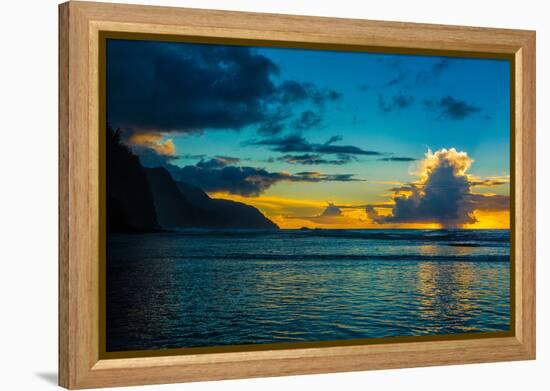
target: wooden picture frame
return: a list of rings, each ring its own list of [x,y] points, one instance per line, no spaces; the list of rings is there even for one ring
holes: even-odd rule
[[[535,359],[535,32],[531,31],[297,16],[83,2],[73,1],[59,5],[59,384],[69,389],[303,374]],[[126,358],[103,358],[100,353],[101,336],[99,330],[103,297],[99,288],[102,269],[100,262],[102,243],[100,209],[103,202],[101,198],[100,123],[100,35],[104,32],[131,33],[191,37],[196,41],[207,40],[218,42],[251,43],[290,47],[326,48],[432,54],[451,52],[483,57],[489,53],[505,56],[514,65],[511,80],[513,95],[512,125],[515,132],[511,142],[514,198],[512,209],[515,219],[513,257],[515,261],[512,286],[514,319],[512,333],[498,338],[489,338],[411,341],[315,347]]]

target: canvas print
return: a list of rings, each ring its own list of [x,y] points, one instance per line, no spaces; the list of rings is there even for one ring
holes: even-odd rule
[[[333,341],[372,341],[427,337],[471,337],[501,333],[511,330],[511,197],[510,65],[506,59],[229,45],[107,38],[105,65],[105,200],[106,206],[105,285],[105,352],[122,352],[260,345],[267,347]]]

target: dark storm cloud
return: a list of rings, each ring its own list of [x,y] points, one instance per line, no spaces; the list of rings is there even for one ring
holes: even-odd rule
[[[190,183],[208,192],[226,192],[246,196],[257,196],[276,183],[285,181],[290,182],[306,182],[310,183],[325,182],[341,182],[362,181],[354,178],[352,174],[329,174],[313,171],[300,172],[293,174],[286,172],[271,172],[261,168],[229,165],[221,158],[207,160],[203,160],[194,165],[189,165],[181,168],[173,165],[165,166],[175,180]]]
[[[401,93],[392,97],[388,102],[385,97],[381,94],[378,95],[378,103],[380,110],[387,113],[392,111],[404,109],[411,106],[415,100],[413,96],[404,94]]]
[[[264,120],[266,116],[265,99],[275,94],[277,89],[271,80],[271,76],[278,73],[278,67],[265,56],[259,55],[244,47],[181,44],[143,41],[138,43],[119,40],[113,40],[108,42],[107,55],[108,119],[116,125],[142,129],[176,130],[190,132],[205,128],[237,128]]]
[[[181,44],[146,41],[109,40],[107,47],[107,117],[114,126],[138,129],[142,131],[160,131],[197,132],[208,128],[238,129],[250,125],[257,125],[264,134],[276,134],[284,129],[284,123],[292,114],[292,108],[296,103],[309,102],[320,111],[326,103],[339,99],[340,94],[336,91],[322,89],[313,84],[289,80],[277,84],[273,81],[279,73],[279,68],[272,60],[247,47],[212,45]]]
[[[448,95],[438,99],[433,99],[425,100],[424,103],[426,107],[438,113],[438,118],[441,119],[462,120],[472,115],[481,111],[481,108],[472,105],[463,100],[460,100],[449,95]]]
[[[354,156],[342,154],[343,155],[337,155],[336,159],[329,159],[323,158],[323,156],[319,154],[315,154],[305,153],[307,154],[296,155],[286,154],[276,159],[276,160],[283,161],[290,164],[315,165],[327,164],[336,165],[343,165],[351,162],[356,160],[356,157]]]
[[[334,136],[332,137],[324,143],[312,143],[308,141],[300,134],[293,134],[283,137],[270,138],[257,141],[250,141],[248,145],[268,146],[273,151],[285,153],[296,153],[311,152],[321,154],[337,154],[360,155],[382,155],[381,152],[367,150],[351,145],[334,145],[334,143],[341,140],[341,136]]]
[[[394,203],[391,214],[386,216],[379,215],[374,206],[368,205],[365,209],[367,214],[373,221],[381,224],[388,223],[412,223],[425,222],[438,223],[447,228],[459,226],[477,222],[473,213],[475,209],[490,210],[505,210],[509,208],[509,197],[478,194],[471,191],[473,184],[466,172],[473,162],[465,152],[458,152],[454,149],[443,149],[432,154],[430,151],[423,163],[424,171],[420,182],[393,189],[395,193],[393,199]]]

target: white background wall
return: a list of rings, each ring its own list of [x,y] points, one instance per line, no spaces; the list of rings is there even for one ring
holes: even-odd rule
[[[57,368],[57,1],[52,0],[1,1],[0,80],[0,211],[0,296],[2,317],[0,321],[0,390],[34,390],[55,388]],[[548,89],[550,65],[548,59],[549,20],[544,1],[464,0],[451,2],[438,0],[361,1],[357,0],[225,0],[151,0],[145,1],[133,0],[137,3],[296,14],[528,29],[537,30],[538,70],[537,98],[538,104],[537,126],[538,204],[538,289],[538,360],[534,362],[520,362],[293,377],[201,383],[148,387],[140,389],[206,391],[223,389],[230,391],[298,389],[379,390],[532,390],[547,389],[550,381],[549,303],[549,227],[547,222],[550,218],[548,172],[550,168],[550,137],[548,133]]]

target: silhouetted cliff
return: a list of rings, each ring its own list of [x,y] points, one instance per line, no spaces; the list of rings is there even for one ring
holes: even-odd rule
[[[177,186],[186,198],[197,207],[209,212],[212,216],[217,216],[220,221],[218,226],[222,228],[239,228],[243,229],[247,228],[270,229],[278,229],[277,225],[267,218],[255,207],[242,203],[224,199],[212,199],[207,194],[197,187],[184,182],[177,182]]]
[[[131,152],[129,148],[121,143],[120,135],[108,127],[107,136],[107,232],[149,232],[164,229],[193,228],[223,228],[278,229],[276,225],[267,218],[257,209],[246,204],[222,199],[212,199],[202,190],[192,185],[181,182],[175,182],[169,172],[164,168],[143,168],[138,157]]]
[[[107,190],[106,204],[107,212],[107,232],[144,232],[155,231],[160,229],[157,219],[149,184],[138,158],[125,146],[120,141],[120,134],[108,127],[106,141],[106,164],[107,178],[106,182]]]
[[[198,207],[187,199],[178,188],[176,183],[166,169],[159,167],[154,168],[144,168],[152,193],[158,220],[160,225],[165,228],[170,229],[184,228],[217,227],[221,226],[223,219],[219,216],[215,216],[211,213]]]
[[[221,199],[212,199],[207,194],[197,187],[183,182],[175,182],[167,170],[161,167],[145,168],[144,170],[150,186],[159,224],[166,229],[189,228],[246,228],[275,229],[279,228],[263,215],[260,211],[253,207],[242,203]]]

